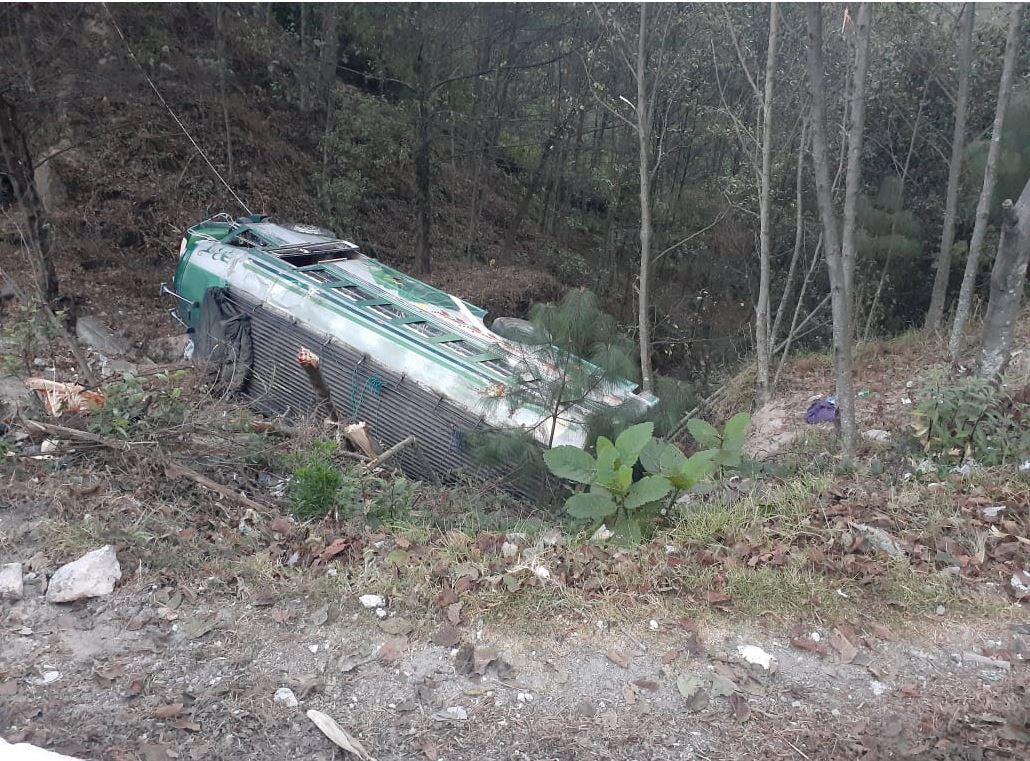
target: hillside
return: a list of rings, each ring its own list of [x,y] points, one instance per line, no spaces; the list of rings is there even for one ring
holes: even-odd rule
[[[0,72],[0,99],[14,108],[35,168],[60,285],[52,323],[37,304],[23,216],[1,176],[0,276],[0,759],[21,742],[91,761],[374,758],[383,761],[749,761],[753,759],[975,761],[1026,757],[1030,728],[1030,311],[1019,314],[1009,372],[995,385],[971,372],[980,330],[977,311],[955,362],[943,330],[923,330],[943,212],[955,7],[877,5],[859,221],[856,310],[869,339],[853,342],[858,446],[853,462],[843,457],[834,422],[805,423],[806,410],[835,393],[828,275],[814,188],[804,66],[808,8],[783,3],[775,82],[769,214],[759,213],[758,74],[777,16],[764,5],[224,4],[13,5],[0,11],[0,51],[16,64]],[[359,392],[358,361],[333,393],[352,405],[342,416],[273,414],[210,383],[158,288],[171,279],[184,229],[217,213],[265,212],[280,221],[325,224],[393,267],[418,274],[421,209],[431,208],[431,282],[498,315],[525,316],[533,305],[591,288],[607,313],[556,321],[585,346],[552,353],[637,362],[642,177],[636,157],[654,150],[654,299],[650,310],[656,373],[685,381],[661,431],[644,422],[563,450],[492,443],[504,465],[552,467],[554,494],[531,503],[471,470],[432,469],[424,482],[354,439],[380,430],[384,380],[371,373]],[[846,119],[855,23],[843,6],[826,4],[828,105],[843,202]],[[665,46],[643,63],[663,70],[651,144],[636,139],[633,69],[615,54],[621,33],[650,19]],[[770,315],[784,315],[775,342],[793,334],[769,402],[758,404],[754,322],[763,249],[772,268]],[[972,92],[991,91],[1001,68],[1007,11],[979,9]],[[479,428],[422,420],[408,403],[407,455],[424,456],[434,432],[454,451],[473,453]],[[968,115],[973,152],[986,148],[994,104],[975,96]],[[1004,192],[1024,181],[1019,129],[1007,135]],[[348,734],[336,744],[309,719],[311,709],[329,715]],[[964,189],[955,238],[970,237],[973,213]],[[985,295],[991,262],[980,263],[972,292]],[[98,383],[87,383],[70,347],[80,347]]]
[[[37,97],[22,108],[40,159],[40,187],[55,230],[57,270],[65,297],[75,303],[73,313],[98,314],[138,346],[175,328],[162,312],[170,306],[159,299],[157,284],[170,279],[183,229],[217,212],[244,214],[160,102],[100,6],[82,6],[73,20],[58,12],[40,14],[39,47],[54,51],[38,76]],[[194,20],[196,11],[188,6],[136,8],[119,15],[123,33],[170,107],[248,207],[282,220],[325,224],[327,215],[318,197],[320,112],[303,111],[289,94],[294,78],[290,39],[247,16],[231,15],[228,56],[233,74],[232,90],[223,100],[209,46],[170,31]],[[498,314],[523,314],[530,303],[557,297],[559,283],[521,254],[514,263],[487,263],[495,256],[517,189],[496,169],[484,201],[485,251],[480,261],[468,262],[460,252],[464,206],[459,202],[469,178],[445,166],[436,187],[437,267],[430,281]],[[372,254],[395,266],[414,270],[414,223],[409,166],[390,164],[374,180],[349,217],[359,221],[358,230],[339,230]],[[26,283],[27,274],[10,217],[0,249],[0,266]],[[356,111],[375,112],[381,105],[374,97],[341,83],[339,97]],[[230,122],[232,172],[225,170],[226,144],[223,116]],[[530,231],[519,251],[539,248]]]

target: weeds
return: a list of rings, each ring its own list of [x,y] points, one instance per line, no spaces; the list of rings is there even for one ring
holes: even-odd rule
[[[925,452],[950,464],[970,460],[989,466],[1014,462],[1030,451],[1030,404],[1003,394],[988,381],[970,376],[953,383],[940,375],[931,379],[923,390],[916,408],[913,429]]]

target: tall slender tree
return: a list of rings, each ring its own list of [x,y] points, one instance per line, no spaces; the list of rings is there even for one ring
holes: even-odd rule
[[[865,96],[870,28],[872,17],[871,3],[860,3],[855,21],[854,40],[855,51],[853,76],[850,97],[850,122],[847,137],[847,167],[845,175],[845,192],[841,246],[841,252],[844,270],[844,287],[848,298],[849,308],[854,309],[855,300],[854,275],[857,256],[856,234],[857,228],[857,203],[861,190],[862,154],[865,126]]]
[[[770,394],[769,369],[770,359],[770,331],[771,227],[772,135],[773,100],[776,63],[776,52],[778,28],[778,10],[775,3],[769,3],[769,24],[766,65],[764,75],[764,91],[761,98],[762,124],[761,138],[762,144],[762,155],[760,177],[760,271],[759,294],[756,307],[756,347],[758,374],[758,395],[760,404],[767,402]]]
[[[1002,233],[992,273],[990,297],[984,321],[982,350],[978,370],[981,377],[994,379],[1004,371],[1010,359],[1016,319],[1025,285],[1028,265],[1030,261],[1030,180],[1028,180],[1017,202],[1006,200],[1003,205]]]
[[[850,303],[837,221],[833,207],[828,152],[828,141],[826,123],[826,94],[823,55],[823,23],[821,3],[812,3],[806,6],[807,18],[807,33],[806,56],[811,108],[812,152],[816,184],[816,198],[823,229],[823,239],[831,290],[832,334],[837,401],[841,430],[842,455],[845,463],[850,464],[854,455],[856,427],[852,375],[852,335],[850,317]]]
[[[972,57],[972,43],[975,15],[975,4],[970,2],[962,5],[958,45],[958,87],[955,105],[955,115],[941,241],[936,262],[936,269],[932,295],[924,326],[930,330],[938,329],[943,319],[945,301],[949,282],[955,231],[962,160],[965,150],[965,145]]]
[[[997,167],[1000,154],[1002,134],[1011,93],[1022,19],[1023,3],[1015,3],[1011,7],[1003,66],[999,87],[991,140],[984,172],[983,184],[977,206],[973,232],[970,241],[966,264],[948,345],[952,361],[957,360],[962,350],[963,338],[970,313],[981,251],[987,232],[991,201],[993,197],[997,178]]]

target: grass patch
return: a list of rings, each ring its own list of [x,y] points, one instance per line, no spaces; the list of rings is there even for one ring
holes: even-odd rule
[[[811,500],[829,486],[829,478],[822,476],[802,476],[791,480],[764,488],[731,504],[722,504],[714,502],[702,502],[685,507],[669,534],[670,540],[680,543],[730,543],[747,535],[754,529],[768,523],[776,523],[778,535],[794,536],[801,528],[810,511]]]
[[[848,607],[848,601],[837,593],[838,586],[832,579],[813,570],[803,562],[795,561],[784,567],[738,568],[727,570],[725,591],[732,597],[735,610],[742,614],[753,615],[768,613],[784,616],[794,616],[817,608],[821,614],[833,616]]]

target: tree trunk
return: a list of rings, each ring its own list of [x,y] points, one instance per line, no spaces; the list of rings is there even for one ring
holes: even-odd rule
[[[226,176],[230,181],[233,176],[233,158],[232,141],[227,96],[227,74],[228,66],[225,55],[224,3],[218,2],[215,7],[216,23],[217,47],[220,74],[219,81],[226,145]]]
[[[51,304],[58,294],[58,279],[51,256],[51,239],[46,211],[36,188],[33,163],[24,134],[19,127],[14,106],[0,94],[0,156],[9,178],[14,199],[18,201],[24,215],[25,225],[25,241],[30,258],[38,292],[44,304]]]
[[[572,108],[562,121],[555,125],[544,146],[539,159],[531,174],[524,193],[519,202],[511,223],[507,228],[501,251],[502,261],[510,261],[517,235],[523,223],[531,202],[540,188],[548,162],[556,146],[570,123],[571,117],[578,109]]]
[[[431,275],[431,184],[430,165],[431,137],[429,87],[422,47],[420,47],[416,58],[415,69],[417,89],[416,142],[415,168],[417,196],[416,223],[416,253],[418,272],[422,275]]]
[[[650,337],[650,267],[652,226],[650,185],[651,179],[651,137],[650,106],[646,83],[647,41],[647,3],[639,5],[639,30],[636,66],[637,94],[636,113],[639,154],[640,200],[640,265],[638,289],[638,324],[641,370],[641,388],[643,393],[651,393],[653,389],[653,377]]]
[[[844,270],[844,288],[850,309],[854,308],[855,296],[853,283],[856,259],[857,200],[861,190],[862,148],[864,133],[865,107],[865,83],[868,66],[869,37],[872,11],[870,3],[861,3],[857,12],[855,35],[855,66],[851,91],[851,118],[847,137],[848,157],[845,179],[845,194],[841,246],[841,252]]]
[[[336,3],[328,3],[324,5],[323,18],[323,40],[320,55],[319,87],[321,99],[324,103],[331,96],[333,85],[336,79],[336,70],[339,52],[339,11],[341,6]]]
[[[1010,358],[1015,326],[1025,285],[1030,251],[1030,180],[1028,180],[1016,204],[1007,199],[1003,205],[1002,233],[992,273],[990,296],[983,329],[983,343],[978,372],[981,377],[992,380],[1000,376],[1004,371]]]
[[[770,329],[770,270],[771,248],[770,217],[771,187],[772,119],[778,21],[778,11],[775,3],[770,3],[770,14],[764,89],[762,100],[762,154],[760,200],[760,271],[759,294],[756,309],[756,344],[758,383],[758,404],[765,404],[769,397]]]
[[[811,101],[812,152],[816,186],[816,196],[823,228],[824,246],[830,283],[833,324],[832,333],[837,401],[840,423],[842,454],[845,465],[850,465],[853,459],[855,444],[855,412],[852,385],[852,372],[850,308],[846,285],[842,251],[832,202],[828,155],[822,32],[822,4],[813,3],[806,6],[808,27],[807,50],[807,64]]]
[[[770,333],[770,345],[775,345],[792,288],[803,246],[804,234],[803,182],[804,162],[804,157],[808,147],[808,126],[807,121],[803,121],[799,143],[795,186],[795,211],[796,217],[794,246],[784,287]]]
[[[959,75],[954,126],[941,242],[936,264],[936,271],[931,299],[924,326],[929,330],[938,330],[943,319],[944,308],[949,281],[957,211],[962,160],[964,152],[972,55],[972,41],[975,13],[975,3],[965,3],[963,10],[962,25],[960,31],[958,57]]]
[[[956,361],[962,350],[963,337],[970,313],[981,249],[986,236],[991,202],[996,183],[997,166],[1001,145],[1001,137],[1012,87],[1013,76],[1019,43],[1019,34],[1022,16],[1022,3],[1017,3],[1012,6],[1001,77],[991,140],[986,163],[982,188],[977,206],[974,227],[969,246],[967,259],[948,347],[951,359]]]

